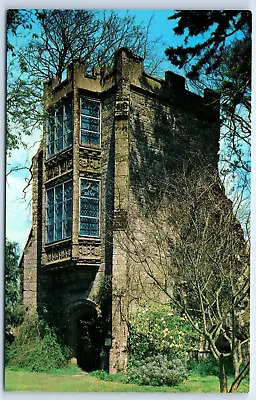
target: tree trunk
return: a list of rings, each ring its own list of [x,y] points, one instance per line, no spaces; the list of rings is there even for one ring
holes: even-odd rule
[[[238,358],[238,356],[236,352],[237,351],[234,351],[233,360],[234,372],[235,380],[239,375],[240,371],[240,367],[241,363]]]
[[[245,377],[249,370],[249,361],[248,361],[243,369],[240,373],[238,377],[234,380],[229,391],[231,393],[235,393],[238,388],[241,382]]]
[[[241,346],[240,342],[239,344],[238,342],[236,346],[234,346],[233,361],[234,371],[235,379],[237,379],[239,377],[240,373],[240,368],[242,364],[243,360],[243,355]]]
[[[219,360],[219,373],[220,389],[220,393],[227,393],[228,391],[227,382],[227,378],[226,374],[225,365],[223,354],[221,354]]]

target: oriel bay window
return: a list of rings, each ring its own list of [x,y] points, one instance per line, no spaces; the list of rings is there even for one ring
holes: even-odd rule
[[[73,123],[72,100],[68,99],[63,102],[58,108],[49,112],[46,121],[46,157],[48,158],[58,153],[72,145],[73,133]]]
[[[100,146],[100,104],[99,100],[89,99],[85,97],[81,97],[81,143],[86,144],[92,146]]]
[[[85,236],[95,237],[99,237],[99,228],[100,206],[100,182],[97,180],[81,178],[80,203],[80,235]]]
[[[47,190],[46,195],[46,242],[48,243],[60,240],[66,238],[71,237],[72,231],[72,181],[68,181],[52,188]]]

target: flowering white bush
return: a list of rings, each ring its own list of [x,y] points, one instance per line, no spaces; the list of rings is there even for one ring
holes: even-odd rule
[[[170,359],[178,357],[179,358],[185,358],[187,353],[196,349],[199,337],[197,332],[186,319],[184,315],[180,315],[168,306],[161,306],[153,304],[140,306],[130,322],[129,349],[131,360],[142,360],[146,357],[159,354],[166,355]]]

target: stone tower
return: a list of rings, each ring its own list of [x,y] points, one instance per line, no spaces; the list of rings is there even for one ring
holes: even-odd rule
[[[203,153],[205,162],[217,171],[219,134],[219,119],[218,98],[208,91],[201,97],[185,89],[185,78],[167,71],[164,81],[144,72],[143,60],[126,49],[121,49],[116,53],[114,66],[112,70],[95,68],[89,76],[84,64],[76,61],[68,68],[66,79],[60,82],[55,77],[44,85],[44,105],[46,112],[43,141],[33,160],[33,225],[22,256],[23,276],[23,302],[29,308],[45,306],[57,325],[63,330],[66,340],[78,362],[84,369],[109,368],[111,373],[125,369],[127,361],[127,316],[136,306],[136,299],[144,297],[138,283],[139,263],[135,262],[129,251],[131,247],[127,235],[127,229],[137,232],[142,242],[151,247],[143,207],[149,200],[159,205],[164,179],[180,167],[185,160],[197,164]],[[154,292],[152,284],[148,283],[147,290]]]

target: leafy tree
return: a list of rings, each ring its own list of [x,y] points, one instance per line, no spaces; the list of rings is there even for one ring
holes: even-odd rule
[[[37,89],[33,87],[32,82],[26,86],[23,73],[19,66],[19,51],[20,47],[19,43],[23,43],[29,36],[33,37],[33,27],[35,24],[35,15],[32,10],[16,9],[9,9],[7,12],[7,79],[6,102],[6,147],[7,155],[10,156],[12,151],[22,146],[26,147],[25,139],[25,135],[30,135],[33,127],[35,127],[37,120],[35,106],[35,102],[32,97],[38,94]]]
[[[8,240],[6,240],[5,249],[5,333],[7,341],[12,339],[11,328],[15,326],[20,322],[22,313],[20,304],[21,300],[20,281],[20,274],[18,262],[19,256],[19,252],[17,243],[11,242]]]
[[[251,11],[227,10],[185,10],[176,12],[168,18],[171,20],[178,20],[177,26],[173,30],[176,35],[185,35],[184,41],[184,45],[176,48],[170,47],[166,50],[166,54],[172,63],[180,68],[189,63],[189,70],[187,74],[189,78],[198,78],[203,67],[207,66],[206,74],[209,74],[221,65],[226,46],[229,38],[234,38],[235,34],[240,33],[244,36],[251,32]],[[194,45],[188,45],[189,39],[194,36],[200,40]],[[237,71],[244,74],[244,69],[250,72],[250,65],[243,63],[243,69]]]
[[[32,29],[31,18],[32,14],[31,10],[17,9],[8,9],[7,12],[7,51],[11,51],[14,56],[15,54],[15,47],[11,42],[11,36],[13,37],[17,37],[19,28],[21,28],[25,30],[28,29]]]
[[[36,313],[27,313],[22,324],[20,326],[18,330],[18,334],[15,339],[8,352],[8,365],[18,368],[25,368],[37,372],[46,371],[55,368],[66,368],[71,357],[71,353],[69,348],[65,346],[55,330],[48,325],[44,320],[40,319]]]
[[[220,93],[222,149],[220,156],[222,170],[225,175],[232,173],[239,187],[246,182],[248,190],[250,183],[250,172],[251,168],[250,161],[251,115],[251,31],[252,27],[251,12],[247,10],[185,10],[176,12],[168,19],[177,21],[177,25],[173,30],[176,35],[184,36],[184,44],[176,48],[172,47],[167,48],[165,53],[171,62],[179,68],[184,68],[186,75],[190,80],[190,85],[200,92],[203,87],[208,87]],[[213,107],[219,104],[212,103]]]

